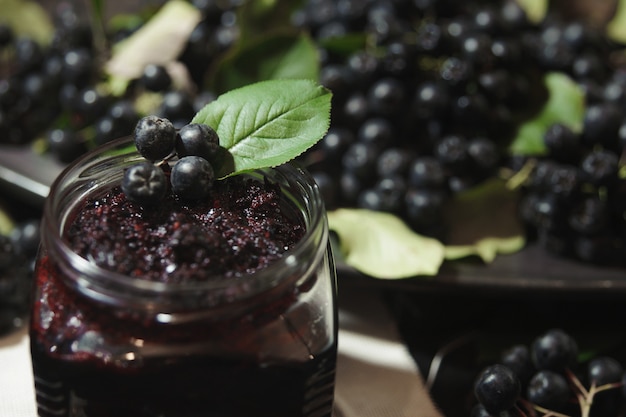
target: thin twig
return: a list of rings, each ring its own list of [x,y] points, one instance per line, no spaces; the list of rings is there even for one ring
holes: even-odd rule
[[[589,393],[576,376],[571,370],[567,369],[565,370],[566,374],[571,383],[573,383],[580,393],[586,397],[590,394]]]
[[[470,332],[457,338],[445,345],[437,351],[430,363],[426,381],[425,380],[425,384],[429,390],[433,387],[443,360],[445,356],[455,349],[461,345],[467,343],[474,336],[474,332]]]
[[[570,417],[570,416],[539,406],[535,404],[533,404],[533,408],[538,411],[542,413],[543,413],[543,417]]]

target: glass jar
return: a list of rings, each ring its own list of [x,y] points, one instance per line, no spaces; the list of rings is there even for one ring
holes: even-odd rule
[[[337,343],[336,275],[328,238],[328,225],[320,192],[306,171],[290,164],[246,174],[261,181],[267,180],[280,184],[285,205],[302,218],[306,229],[303,238],[276,262],[242,279],[228,280],[218,276],[200,283],[163,283],[125,276],[99,267],[73,252],[64,239],[64,230],[87,199],[119,184],[125,168],[142,159],[136,152],[129,137],[103,146],[73,163],[55,180],[45,204],[42,225],[42,244],[38,258],[30,331],[31,354],[39,416],[74,417],[252,417],[331,416]]]

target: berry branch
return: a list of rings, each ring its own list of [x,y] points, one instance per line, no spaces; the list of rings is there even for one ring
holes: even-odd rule
[[[500,362],[484,368],[475,380],[474,389],[475,396],[478,401],[476,415],[499,415],[504,414],[521,417],[589,417],[593,414],[599,414],[607,417],[620,415],[621,401],[611,402],[599,401],[597,394],[623,387],[626,373],[620,362],[610,356],[596,356],[585,363],[586,371],[582,382],[578,373],[572,371],[578,367],[579,350],[575,339],[561,329],[551,329],[536,338],[530,346],[516,345],[502,352]],[[579,411],[571,411],[578,404]]]
[[[589,417],[590,415],[594,397],[597,393],[621,387],[623,383],[609,383],[597,386],[594,380],[588,391],[572,371],[568,369],[566,372],[568,378],[576,391],[576,396],[580,406],[581,413],[581,417]]]

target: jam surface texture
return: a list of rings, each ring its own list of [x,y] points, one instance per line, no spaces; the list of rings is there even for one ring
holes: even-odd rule
[[[128,276],[159,282],[207,281],[212,275],[235,276],[247,274],[266,267],[295,245],[306,231],[302,219],[295,216],[295,210],[286,213],[280,187],[267,181],[263,182],[239,176],[217,182],[209,197],[201,201],[185,202],[170,195],[157,206],[145,208],[127,199],[121,189],[115,188],[84,205],[75,216],[66,232],[66,238],[70,247],[78,254],[103,268]]]

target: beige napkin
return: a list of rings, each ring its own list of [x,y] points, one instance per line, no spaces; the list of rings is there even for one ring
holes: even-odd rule
[[[29,349],[29,341],[25,329],[6,337],[0,339],[0,417],[36,417],[35,399]]]
[[[398,335],[394,322],[381,301],[378,293],[369,289],[352,287],[340,289],[339,316],[340,326],[338,342],[339,350],[337,365],[335,401],[335,417],[443,417],[432,402],[416,364]]]

